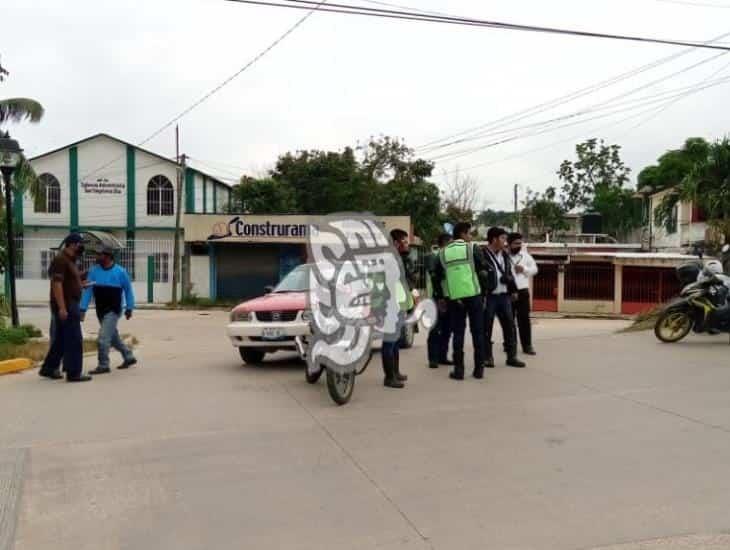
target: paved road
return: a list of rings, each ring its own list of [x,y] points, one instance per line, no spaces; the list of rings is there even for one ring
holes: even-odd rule
[[[677,346],[659,346],[650,334],[615,335],[621,321],[540,320],[536,328],[540,354],[524,371],[499,366],[483,381],[449,382],[446,369],[426,369],[422,341],[402,358],[409,380],[407,390],[384,390],[376,363],[358,381],[353,401],[346,407],[334,407],[323,384],[309,387],[299,366],[281,357],[263,367],[243,367],[221,333],[226,314],[144,311],[123,328],[141,338],[141,368],[113,373],[83,386],[40,380],[33,371],[0,378],[0,479],[0,518],[18,514],[15,549],[210,549],[225,548],[282,549],[587,549],[730,548],[730,365],[727,340],[693,338]],[[22,311],[25,319],[45,323],[43,310]]]

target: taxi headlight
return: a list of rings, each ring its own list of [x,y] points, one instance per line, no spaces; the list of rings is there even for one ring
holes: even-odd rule
[[[253,320],[253,313],[246,311],[233,311],[230,316],[231,322],[248,322]]]

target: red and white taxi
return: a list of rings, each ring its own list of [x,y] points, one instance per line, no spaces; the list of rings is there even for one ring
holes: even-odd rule
[[[227,334],[233,346],[238,348],[242,359],[249,364],[260,363],[266,354],[282,350],[298,351],[296,337],[305,337],[310,334],[309,318],[306,309],[309,280],[309,272],[310,264],[305,264],[294,269],[273,289],[263,296],[241,303],[232,310],[227,330]]]

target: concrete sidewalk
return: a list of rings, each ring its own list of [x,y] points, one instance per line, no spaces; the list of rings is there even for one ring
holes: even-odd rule
[[[625,323],[618,321],[537,320],[538,356],[525,370],[503,368],[503,356],[484,382],[469,379],[460,384],[447,379],[447,369],[426,369],[423,343],[403,353],[402,362],[410,378],[406,390],[384,390],[377,358],[358,382],[351,404],[335,407],[322,384],[306,385],[301,365],[281,356],[261,367],[243,367],[223,336],[226,314],[142,311],[122,330],[140,337],[142,366],[79,385],[40,380],[33,371],[0,379],[0,448],[25,457],[22,465],[23,493],[19,500],[16,549],[166,549],[170,548],[341,549],[583,549],[728,548],[730,523],[730,368],[726,339],[691,338],[675,346],[659,345],[650,333],[615,334]]]

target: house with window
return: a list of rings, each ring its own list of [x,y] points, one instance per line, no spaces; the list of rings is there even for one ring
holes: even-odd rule
[[[656,213],[666,198],[676,191],[670,188],[648,195],[648,211],[651,213],[648,220],[648,226],[644,237],[650,250],[677,252],[690,249],[696,244],[708,240],[708,228],[706,216],[702,209],[691,202],[679,201],[673,208],[672,213],[664,223],[656,224]]]
[[[179,167],[175,160],[142,148],[107,134],[100,133],[29,159],[40,180],[40,191],[36,197],[16,194],[13,203],[15,228],[20,259],[16,274],[18,296],[21,301],[46,300],[48,295],[47,270],[56,248],[71,230],[96,230],[108,232],[126,245],[117,258],[132,276],[139,301],[166,302],[171,297],[172,259],[177,201],[176,184]],[[231,187],[218,178],[189,166],[183,174],[181,203],[181,228],[186,215],[222,213],[227,210],[231,199]]]

